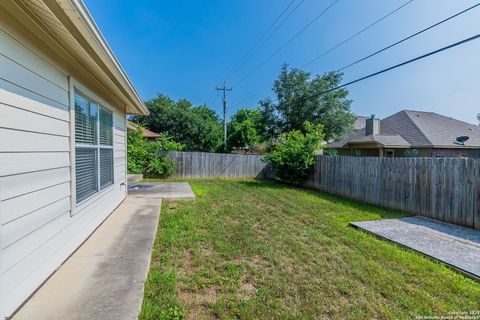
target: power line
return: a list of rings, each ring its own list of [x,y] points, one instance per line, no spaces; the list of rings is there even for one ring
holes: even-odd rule
[[[216,92],[217,92],[215,88],[214,88],[209,97],[206,103],[207,106],[211,104],[213,101],[214,96]]]
[[[383,16],[379,19],[352,35],[338,44],[326,51],[320,55],[314,58],[305,64],[301,67],[302,69],[307,66],[317,61],[334,50],[350,41],[369,29],[382,21],[395,13],[415,0],[410,0]]]
[[[287,6],[280,14],[259,39],[234,67],[224,76],[224,81],[236,72],[248,59],[267,42],[280,27],[289,19],[302,4],[306,0],[301,0],[284,18],[276,27],[273,31],[272,30],[265,39],[263,39],[269,31],[279,20],[288,10],[293,4],[297,0],[292,0]],[[211,103],[213,95],[216,91],[214,87],[212,94],[211,94],[207,104]]]
[[[476,4],[461,11],[442,20],[419,31],[392,44],[364,57],[353,62],[337,70],[338,73],[350,67],[370,58],[395,46],[415,37],[442,24],[459,16],[479,6],[480,6],[480,2]],[[269,89],[271,87],[269,86],[255,93],[240,101],[235,107],[239,106],[239,105],[253,97]]]
[[[272,54],[264,60],[254,69],[239,80],[233,85],[234,87],[241,83],[242,82],[255,73],[266,63],[286,47],[291,43],[297,38],[307,29],[321,17],[332,7],[340,0],[335,0],[319,14],[304,27],[299,31],[283,45],[277,50]],[[409,0],[412,1],[414,0]]]
[[[480,6],[480,2],[474,5],[453,15],[438,22],[415,33],[398,41],[371,54],[370,54],[363,58],[357,60],[337,70],[338,73],[350,67],[370,58],[395,46],[419,35],[450,20],[463,14],[479,6]]]
[[[269,86],[264,88],[263,89],[256,92],[241,100],[236,104],[233,107],[233,109],[235,109],[245,102],[249,101],[250,99],[259,95],[259,94],[264,92],[271,88]]]
[[[478,34],[473,36],[457,42],[441,48],[412,59],[403,62],[368,75],[351,81],[346,83],[324,91],[298,100],[292,103],[300,103],[312,98],[318,97],[325,94],[339,89],[350,85],[376,76],[395,69],[414,62],[428,57],[437,54],[441,52],[480,38],[480,34]],[[278,98],[271,101],[278,101]]]
[[[271,30],[277,23],[280,19],[288,10],[293,4],[297,0],[291,0],[290,2],[284,9],[255,43],[240,60],[224,77],[225,80],[235,73],[250,57],[254,55],[254,54],[283,24],[296,10],[305,0],[301,0],[299,4],[289,13],[285,19],[281,21],[281,22],[273,32],[268,35]],[[266,35],[268,38],[264,39]]]
[[[301,67],[302,69],[307,66],[329,53],[348,42],[382,21],[395,13],[415,0],[409,0],[393,10],[389,12],[383,16],[354,34],[341,42],[320,55],[312,60],[308,62]],[[265,91],[271,87],[269,86],[261,90],[254,94],[253,94],[246,98],[241,100],[236,106]],[[239,80],[234,86],[240,82]],[[241,79],[242,82],[245,79]]]

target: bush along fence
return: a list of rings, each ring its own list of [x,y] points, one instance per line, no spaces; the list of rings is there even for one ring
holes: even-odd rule
[[[480,230],[480,160],[467,158],[380,158],[358,157],[339,157],[317,156],[313,175],[309,180],[307,185],[316,189],[390,208],[404,211]]]
[[[227,154],[215,153],[193,152],[168,152],[167,157],[176,163],[175,172],[170,178],[269,178],[271,175],[268,165],[262,161],[262,155],[249,155]]]

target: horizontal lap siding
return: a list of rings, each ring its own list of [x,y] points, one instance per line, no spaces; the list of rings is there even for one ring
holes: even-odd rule
[[[0,176],[7,176],[42,171],[60,168],[70,168],[70,156],[68,151],[65,152],[40,152],[16,153],[0,152],[0,163],[2,164],[0,167]]]
[[[16,265],[4,273],[4,285],[5,293],[4,298],[7,306],[16,306],[28,297],[27,293],[30,294],[70,255],[121,202],[124,198],[125,194],[116,190],[111,190],[105,195],[99,198],[87,209],[71,218],[67,215],[63,215],[51,223],[55,223],[54,228],[49,232],[50,238],[23,259]],[[11,283],[11,279],[22,279],[19,282]],[[31,268],[33,263],[36,268]],[[60,228],[56,225],[57,221]]]
[[[19,131],[15,129],[6,129],[0,128],[0,139],[2,142],[0,146],[0,152],[69,152],[69,138],[66,136],[58,136],[47,134],[42,134],[31,132]]]
[[[4,201],[32,193],[43,189],[70,181],[70,169],[68,166],[59,168],[28,172],[21,174],[2,177],[0,188],[2,192],[0,196],[0,200]]]
[[[124,113],[114,111],[114,166],[115,184],[89,199],[76,209],[75,215],[71,216],[71,176],[69,90],[67,75],[35,53],[32,49],[18,41],[19,37],[8,34],[0,23],[0,122],[0,221],[2,265],[1,298],[3,302],[6,316],[10,315],[86,238],[124,199],[126,192],[121,183],[126,180],[125,167],[125,132]]]
[[[3,104],[0,103],[0,114],[3,114],[0,118],[0,128],[10,128],[14,127],[14,129],[32,132],[68,137],[69,135],[69,122],[56,119],[51,117]]]
[[[126,181],[126,138],[125,131],[126,133],[125,119],[116,113],[114,117],[114,161],[114,183],[122,183]]]
[[[0,29],[0,96],[0,163],[1,236],[2,264],[2,295],[7,316],[45,279],[38,277],[23,290],[18,291],[19,286],[31,273],[40,268],[49,253],[42,249],[53,235],[59,232],[67,226],[70,218],[70,140],[68,80],[66,76],[22,45]],[[10,299],[10,292],[18,292],[17,299]]]
[[[25,69],[28,70],[45,79],[49,82],[66,91],[69,90],[68,85],[65,80],[66,75],[37,55],[32,49],[17,40],[4,26],[0,26],[0,43],[9,44],[0,47],[0,55],[4,56],[6,59],[10,59],[14,61]],[[8,78],[11,78],[10,74]]]

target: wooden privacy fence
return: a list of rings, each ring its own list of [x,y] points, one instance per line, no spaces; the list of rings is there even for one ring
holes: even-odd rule
[[[317,156],[313,175],[307,184],[316,189],[390,208],[404,211],[480,230],[480,160],[463,158],[381,158],[359,157],[337,157]]]
[[[174,178],[269,178],[270,171],[267,165],[261,161],[262,155],[253,155],[225,154],[215,153],[193,152],[168,152],[168,158],[176,162],[176,172],[171,176]]]

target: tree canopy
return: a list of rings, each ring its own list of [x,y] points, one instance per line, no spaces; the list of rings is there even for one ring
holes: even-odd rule
[[[338,86],[342,79],[342,74],[335,72],[330,72],[312,77],[310,73],[297,68],[289,68],[284,64],[278,77],[272,86],[277,99],[262,99],[258,109],[240,109],[232,117],[228,125],[227,132],[228,145],[230,150],[234,148],[256,148],[260,143],[264,145],[273,139],[278,139],[280,134],[296,130],[304,132],[304,125],[307,121],[314,125],[320,124],[323,129],[324,140],[329,140],[341,137],[351,131],[356,117],[350,110],[351,100],[348,99],[348,91],[343,88],[325,92]],[[185,150],[194,151],[214,152],[222,150],[223,140],[223,125],[216,113],[206,105],[195,106],[187,99],[174,100],[164,95],[160,94],[155,98],[145,102],[150,111],[150,116],[135,116],[132,120],[157,133],[165,133],[173,140],[185,146]]]
[[[306,121],[323,126],[324,139],[328,140],[345,135],[351,130],[356,117],[350,110],[351,100],[348,99],[348,91],[342,88],[323,94],[321,93],[336,87],[341,83],[342,74],[335,72],[329,72],[312,78],[310,73],[297,68],[289,68],[284,63],[278,78],[274,83],[273,90],[276,96],[276,100],[266,99],[260,101],[260,111],[262,115],[262,123],[264,127],[264,139],[267,140],[278,136],[279,134],[293,130],[303,130]]]
[[[256,109],[240,109],[232,116],[228,126],[228,146],[230,150],[237,148],[242,148],[253,149],[260,141],[260,127],[261,113]]]
[[[147,177],[165,177],[171,175],[175,170],[175,163],[164,155],[158,154],[162,151],[180,151],[183,149],[183,145],[173,141],[163,132],[158,138],[153,141],[148,141],[143,137],[141,127],[137,125],[133,130],[129,129],[127,133],[127,168],[129,173],[138,174],[143,174]]]
[[[185,146],[185,150],[192,151],[198,151],[213,152],[217,151],[222,144],[223,138],[223,131],[221,123],[216,113],[205,105],[197,106],[193,106],[189,100],[181,99],[176,101],[164,95],[158,95],[157,97],[150,100],[145,103],[151,113],[147,116],[135,116],[132,120],[144,126],[150,130],[159,133],[165,133],[175,141],[180,143]]]
[[[324,138],[323,133],[323,126],[320,124],[314,125],[306,121],[301,131],[295,129],[281,134],[272,144],[270,152],[266,154],[264,160],[273,166],[275,176],[283,181],[298,184],[303,183],[309,175],[315,161],[315,154],[322,146],[322,142]]]

